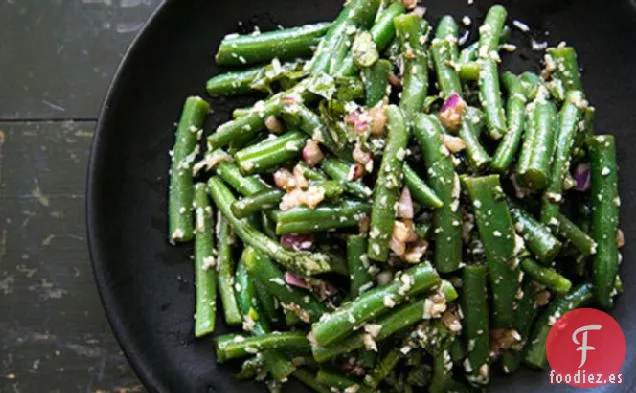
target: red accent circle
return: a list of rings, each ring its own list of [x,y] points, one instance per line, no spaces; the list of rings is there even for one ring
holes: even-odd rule
[[[624,334],[618,323],[609,315],[597,309],[584,308],[571,311],[562,316],[555,322],[550,331],[547,339],[546,348],[547,359],[552,369],[549,376],[551,383],[560,384],[568,384],[575,387],[590,388],[601,386],[607,384],[617,384],[623,382],[623,377],[620,371],[626,357],[626,344]]]

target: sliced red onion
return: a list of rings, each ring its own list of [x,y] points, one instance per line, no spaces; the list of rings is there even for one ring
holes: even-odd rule
[[[413,219],[414,215],[413,202],[411,196],[410,191],[408,187],[403,187],[403,189],[398,203],[397,216],[400,218]]]
[[[380,136],[384,134],[386,126],[387,119],[386,112],[386,104],[383,100],[377,105],[370,109],[368,113],[372,120],[371,134],[375,136]]]
[[[449,96],[445,101],[442,107],[441,112],[444,112],[450,109],[454,108],[460,103],[462,99],[460,95],[455,93]]]
[[[290,249],[296,251],[310,251],[313,247],[313,239],[311,235],[307,234],[286,234],[281,236],[280,242],[285,248]]]
[[[310,288],[308,284],[304,279],[300,278],[289,272],[285,272],[285,281],[288,285],[302,288],[306,289]]]
[[[303,159],[309,166],[313,166],[319,163],[324,159],[324,155],[320,148],[318,143],[310,138],[306,144],[302,151],[302,155]]]
[[[361,145],[358,141],[354,146],[353,154],[353,158],[356,163],[361,163],[359,164],[365,165],[372,161],[374,159],[373,158],[370,152],[366,152],[362,149]]]
[[[309,182],[308,181],[305,177],[303,173],[303,171],[297,164],[293,169],[294,183],[294,187],[305,188],[309,186]]]
[[[454,130],[458,129],[461,124],[463,114],[466,107],[466,103],[459,94],[451,94],[446,100],[443,105],[440,114],[440,119],[443,125],[448,129]]]
[[[574,189],[580,191],[586,191],[590,189],[591,185],[590,164],[588,163],[579,163],[575,169],[573,176],[576,182]]]
[[[277,134],[282,133],[284,130],[284,125],[282,121],[275,116],[269,116],[265,118],[265,122],[264,123],[266,128],[270,131]]]
[[[403,256],[406,250],[406,243],[402,241],[394,235],[393,235],[391,239],[390,245],[390,249],[397,255],[401,257],[402,256]]]
[[[369,126],[372,119],[368,112],[364,111],[360,112],[359,111],[355,111],[346,116],[345,121],[350,124],[352,124],[357,135],[361,135],[365,133]]]
[[[443,134],[442,137],[444,145],[450,152],[454,154],[466,149],[466,144],[464,140],[458,137],[446,134]]]
[[[428,248],[428,243],[425,239],[420,239],[408,249],[403,258],[408,262],[413,263],[419,263],[422,257]]]
[[[285,189],[289,187],[289,182],[293,177],[293,175],[288,169],[284,168],[279,168],[279,169],[275,171],[273,175],[273,179],[275,184],[278,188]]]
[[[359,179],[363,177],[365,172],[364,166],[358,163],[354,163],[351,167],[347,175],[347,180],[352,181]]]

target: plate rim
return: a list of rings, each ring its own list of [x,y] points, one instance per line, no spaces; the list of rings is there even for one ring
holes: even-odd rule
[[[93,276],[108,324],[119,346],[123,352],[129,364],[146,389],[153,392],[168,392],[169,390],[148,366],[142,355],[143,351],[136,345],[121,315],[113,309],[117,302],[105,278],[107,274],[107,264],[100,251],[103,247],[94,230],[95,225],[98,220],[95,206],[99,195],[95,192],[97,174],[103,164],[100,142],[107,131],[107,121],[110,105],[121,88],[120,81],[132,60],[141,49],[145,41],[149,40],[157,20],[170,13],[170,9],[180,1],[176,0],[161,0],[158,6],[151,14],[125,51],[111,79],[100,108],[92,139],[87,167],[85,197],[85,221],[87,237],[87,243]]]

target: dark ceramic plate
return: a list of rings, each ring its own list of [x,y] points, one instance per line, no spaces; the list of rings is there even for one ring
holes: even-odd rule
[[[130,50],[119,70],[106,99],[94,141],[89,170],[87,208],[89,240],[96,280],[112,327],[134,368],[149,390],[155,392],[264,392],[262,384],[236,382],[232,377],[233,367],[216,365],[211,339],[193,340],[193,272],[190,247],[172,247],[167,243],[166,218],[169,151],[173,142],[174,121],[178,118],[184,98],[193,93],[204,94],[205,80],[220,71],[212,59],[217,46],[224,34],[238,30],[249,31],[257,24],[263,29],[274,29],[278,24],[289,26],[334,19],[341,7],[342,0],[243,0],[239,1],[173,0],[165,3],[154,16]],[[598,109],[598,131],[617,135],[621,168],[622,226],[628,239],[622,271],[626,290],[613,313],[625,331],[628,346],[624,385],[602,387],[607,392],[628,392],[636,390],[636,311],[630,305],[636,296],[636,267],[632,262],[636,225],[636,204],[632,199],[636,190],[636,162],[629,151],[636,146],[636,9],[628,0],[520,0],[505,2],[514,18],[524,21],[535,29],[538,41],[548,40],[553,45],[564,40],[578,49],[585,70],[584,83],[590,100]],[[492,392],[569,391],[564,386],[550,386],[547,374],[525,371],[513,376],[497,376],[493,378]],[[466,0],[427,0],[428,18],[436,22],[443,13],[449,13],[460,19],[466,14],[478,25],[491,1],[479,0],[469,7]],[[247,97],[230,100],[211,100],[215,112],[206,128],[210,130],[230,117],[231,108],[249,103]],[[529,48],[529,39],[517,30],[513,38],[522,48],[509,64],[513,68],[539,67],[528,60],[537,56]],[[300,386],[288,391],[305,391]]]

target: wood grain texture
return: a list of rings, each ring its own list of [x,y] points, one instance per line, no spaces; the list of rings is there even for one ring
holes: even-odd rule
[[[94,122],[66,122],[0,123],[0,316],[0,392],[118,392],[141,391],[141,386],[129,367],[106,322],[94,283],[86,243],[84,215],[84,193],[85,173]]]
[[[0,119],[83,118],[96,118],[113,73],[130,43],[154,9],[158,6],[160,0],[5,0],[0,3],[0,83],[3,93],[0,97]]]

